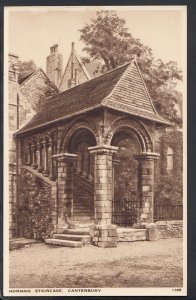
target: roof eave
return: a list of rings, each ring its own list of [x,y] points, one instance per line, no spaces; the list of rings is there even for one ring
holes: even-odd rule
[[[94,110],[98,108],[104,107],[104,105],[100,104],[97,105],[83,110],[61,117],[51,121],[33,127],[22,131],[22,128],[15,131],[14,136],[14,137],[18,137],[26,134],[31,132],[32,131],[39,129],[43,129],[43,128],[48,126],[73,117],[77,115],[78,115]]]
[[[143,116],[134,112],[130,112],[126,110],[121,109],[116,107],[115,108],[111,106],[106,103],[106,104],[103,105],[104,107],[119,111],[130,115],[139,117],[143,119],[149,120],[155,122],[157,125],[160,124],[159,126],[162,127],[169,127],[174,125],[169,122],[163,119],[162,121],[161,119],[159,120],[157,119],[152,117],[152,118],[148,116]]]

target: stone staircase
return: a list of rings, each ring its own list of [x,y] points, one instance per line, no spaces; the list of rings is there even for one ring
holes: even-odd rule
[[[55,234],[54,233],[53,238],[47,239],[44,241],[48,244],[59,246],[70,247],[75,248],[79,248],[83,247],[91,242],[91,237],[89,233],[89,228],[87,227],[82,228],[81,226],[81,228],[69,229],[64,230],[64,232],[63,233]]]
[[[89,221],[93,220],[94,216],[94,193],[93,182],[88,179],[81,176],[82,175],[74,174],[74,192],[73,196],[74,200],[73,201],[73,208],[72,221],[83,221],[87,220]]]

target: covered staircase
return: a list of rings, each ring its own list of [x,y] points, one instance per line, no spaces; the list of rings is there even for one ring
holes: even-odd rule
[[[94,188],[93,181],[76,173],[74,175],[74,181],[73,202],[73,206],[72,221],[90,221],[94,219]]]

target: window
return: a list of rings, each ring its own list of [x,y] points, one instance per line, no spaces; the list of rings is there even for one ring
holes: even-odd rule
[[[167,171],[169,172],[173,171],[174,167],[173,154],[174,156],[173,151],[173,149],[169,147],[168,146],[167,153]]]

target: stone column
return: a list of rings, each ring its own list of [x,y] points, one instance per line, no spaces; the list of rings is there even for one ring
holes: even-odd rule
[[[26,150],[25,153],[26,151],[27,158],[25,162],[26,165],[30,165],[31,163],[31,153],[30,155],[31,149],[29,145],[28,145],[25,150]]]
[[[54,177],[53,176],[53,157],[52,159],[53,151],[53,144],[51,139],[49,140],[48,149],[48,157],[49,165],[48,163],[49,167],[49,177],[52,181]]]
[[[33,163],[33,155],[32,146],[33,145],[29,144],[29,165],[31,166]]]
[[[91,230],[93,244],[100,247],[115,247],[117,244],[117,230],[116,225],[112,225],[112,208],[113,186],[113,174],[112,157],[114,153],[116,153],[118,148],[112,146],[102,145],[100,146],[91,147],[89,148],[91,155],[95,156],[94,157],[94,196],[95,218],[95,224]]]
[[[43,174],[44,176],[48,176],[49,175],[48,168],[48,154],[47,143],[48,142],[44,141],[42,142],[43,146],[44,156],[43,168],[44,166]]]
[[[37,156],[37,161],[38,171],[40,174],[43,170],[41,163],[41,143],[37,143],[37,154],[36,152]]]
[[[158,159],[160,155],[156,153],[152,153],[148,152],[150,153],[141,153],[137,155],[134,155],[134,160],[135,158],[138,162],[138,187],[139,193],[140,209],[138,223],[152,223],[153,221],[154,196],[154,161]]]
[[[58,166],[58,177],[57,181],[58,197],[57,203],[58,225],[58,232],[62,232],[65,228],[69,222],[71,218],[73,206],[73,171],[76,159],[77,159],[77,155],[76,154],[64,153],[59,153],[61,154],[57,154],[53,155],[53,160],[54,158],[57,162]]]
[[[36,161],[36,146],[34,145],[31,146],[32,152],[32,166],[31,167],[35,169],[36,169],[37,166]]]

